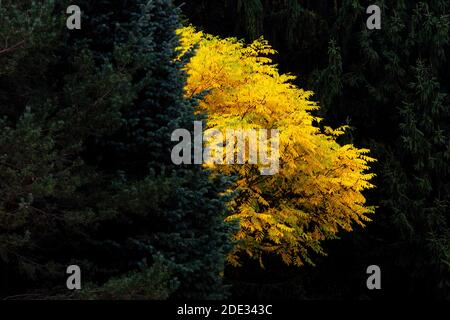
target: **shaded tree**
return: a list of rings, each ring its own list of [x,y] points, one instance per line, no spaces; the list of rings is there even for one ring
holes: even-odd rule
[[[65,268],[72,263],[81,266],[85,288],[81,295],[86,298],[159,298],[176,297],[212,299],[225,296],[221,274],[229,247],[229,226],[223,222],[224,200],[220,195],[228,182],[221,177],[211,174],[199,166],[175,167],[170,160],[170,133],[176,128],[193,126],[195,99],[183,98],[185,75],[181,69],[185,61],[174,62],[178,40],[175,33],[178,23],[177,11],[170,1],[85,1],[76,3],[83,9],[82,30],[68,31],[65,25],[67,2],[41,1],[3,1],[0,6],[1,33],[13,43],[24,40],[24,47],[0,54],[1,148],[0,267],[5,278],[1,285],[2,295],[29,293],[54,296],[68,296],[65,287]]]

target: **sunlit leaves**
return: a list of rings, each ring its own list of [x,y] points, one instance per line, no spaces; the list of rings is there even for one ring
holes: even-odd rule
[[[198,32],[191,27],[178,30],[182,38],[180,55],[195,48],[196,52],[187,67],[188,79],[185,95],[192,96],[207,91],[208,93],[199,106],[199,111],[208,114],[208,127],[217,129],[234,128],[276,129],[280,130],[280,173],[273,176],[262,176],[250,165],[217,166],[216,169],[225,174],[237,176],[237,197],[229,203],[231,213],[226,220],[240,222],[241,229],[234,235],[239,242],[229,260],[233,265],[239,265],[239,257],[245,254],[262,262],[262,257],[267,254],[278,254],[286,264],[302,265],[306,263],[313,264],[311,253],[324,254],[320,241],[335,238],[340,230],[352,231],[355,224],[363,227],[375,209],[367,205],[362,192],[373,187],[370,181],[374,176],[368,172],[370,162],[375,160],[368,156],[369,150],[359,149],[350,144],[342,146],[336,142],[337,137],[344,134],[346,127],[336,129],[328,128],[320,129],[315,124],[321,121],[310,114],[319,107],[311,99],[313,92],[302,90],[291,83],[295,76],[280,74],[269,56],[276,53],[265,40],[259,39],[249,45],[231,38],[223,39]]]

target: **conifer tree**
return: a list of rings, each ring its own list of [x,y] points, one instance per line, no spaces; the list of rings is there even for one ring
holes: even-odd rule
[[[194,106],[198,100],[183,98],[186,76],[182,70],[185,61],[176,61],[178,41],[175,31],[178,26],[177,12],[168,0],[156,0],[142,5],[141,12],[119,39],[131,39],[132,43],[126,43],[126,52],[131,59],[127,62],[132,65],[135,93],[133,105],[122,111],[122,128],[109,138],[96,141],[92,147],[96,159],[104,170],[120,174],[111,187],[115,198],[104,198],[107,211],[116,212],[110,221],[111,237],[127,238],[127,242],[119,243],[116,249],[129,256],[129,261],[140,262],[138,258],[160,255],[179,279],[181,286],[177,293],[179,297],[203,299],[223,297],[225,293],[221,283],[220,273],[229,247],[229,226],[223,221],[224,199],[220,200],[220,193],[225,189],[225,180],[219,176],[211,176],[200,166],[176,167],[171,161],[171,135],[174,130],[182,128],[192,129],[194,120]],[[125,5],[123,10],[131,10]]]
[[[223,221],[224,201],[220,195],[227,183],[221,176],[213,176],[197,165],[178,169],[170,161],[171,133],[175,128],[192,128],[196,99],[184,99],[183,92],[185,77],[182,68],[183,62],[174,62],[178,40],[175,31],[178,26],[177,10],[169,0],[139,1],[77,1],[83,11],[82,30],[69,31],[66,27],[66,10],[69,2],[39,1],[2,1],[0,8],[1,32],[12,46],[0,50],[1,149],[0,222],[0,269],[4,277],[0,286],[2,295],[30,294],[67,296],[65,269],[72,263],[82,268],[84,290],[76,297],[115,299],[119,298],[162,299],[171,296],[190,298],[219,298],[225,294],[220,275],[229,246],[228,227]]]
[[[448,264],[450,251],[449,200],[449,109],[448,85],[449,81],[448,46],[450,40],[449,15],[450,6],[444,1],[400,1],[393,4],[383,0],[378,3],[383,11],[383,28],[374,32],[367,30],[364,24],[355,23],[352,27],[348,27],[348,22],[362,20],[366,17],[363,11],[349,5],[350,1],[344,3],[335,26],[336,30],[346,30],[342,35],[336,34],[342,55],[343,72],[337,79],[321,81],[323,100],[332,119],[349,118],[356,129],[356,139],[364,144],[371,145],[380,161],[378,184],[385,186],[374,197],[380,205],[380,220],[376,222],[376,231],[367,235],[366,239],[377,249],[365,250],[364,255],[385,265],[396,279],[391,288],[392,292],[421,297],[425,292],[444,298],[449,289],[450,268]],[[325,89],[334,86],[342,86],[341,94],[330,100],[333,91]],[[334,70],[336,65],[332,62],[327,69]]]

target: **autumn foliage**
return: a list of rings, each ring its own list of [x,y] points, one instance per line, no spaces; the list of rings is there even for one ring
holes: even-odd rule
[[[339,136],[343,135],[346,127],[335,129],[319,126],[320,119],[310,113],[319,107],[311,99],[313,92],[303,90],[292,84],[294,76],[279,73],[269,56],[276,53],[266,40],[260,39],[248,45],[233,38],[223,39],[197,31],[191,26],[178,31],[182,38],[180,51],[184,53],[195,48],[195,54],[186,68],[189,76],[185,95],[192,96],[206,92],[206,96],[199,105],[199,112],[207,114],[207,125],[209,129],[278,129],[280,133],[280,169],[278,174],[271,176],[262,176],[255,165],[221,165],[214,168],[222,173],[236,177],[237,195],[229,204],[230,212],[227,221],[239,221],[241,228],[235,235],[237,242],[234,252],[228,257],[231,264],[239,265],[241,256],[245,254],[262,262],[265,254],[278,254],[285,263],[300,266],[306,263],[313,264],[311,253],[325,254],[321,245],[322,241],[335,238],[340,230],[352,231],[355,225],[364,226],[375,207],[367,206],[363,191],[374,187],[370,182],[374,175],[368,172],[370,162],[374,161],[368,154],[369,150],[359,149],[352,145],[341,145],[336,141]]]

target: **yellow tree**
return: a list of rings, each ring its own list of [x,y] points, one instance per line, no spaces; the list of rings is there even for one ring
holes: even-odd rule
[[[199,105],[199,112],[207,114],[207,127],[223,131],[230,128],[241,129],[277,129],[279,133],[279,149],[280,161],[278,174],[262,176],[257,165],[247,162],[243,165],[214,165],[215,169],[225,174],[237,177],[237,195],[229,204],[231,214],[227,217],[228,221],[238,220],[241,228],[236,234],[237,244],[228,261],[237,266],[243,253],[261,261],[266,254],[278,254],[286,264],[302,265],[306,262],[312,264],[311,253],[324,254],[321,244],[323,240],[334,239],[340,230],[352,231],[354,224],[364,226],[375,209],[366,205],[366,199],[361,192],[374,187],[370,182],[374,175],[367,172],[373,159],[367,155],[369,150],[356,148],[352,145],[341,146],[335,139],[344,133],[345,127],[334,129],[326,127],[321,129],[316,125],[320,120],[309,113],[319,107],[311,100],[312,92],[303,90],[292,84],[293,76],[279,73],[269,56],[276,53],[265,40],[260,39],[248,45],[233,38],[223,39],[196,31],[192,26],[178,30],[181,37],[181,54],[196,48],[196,53],[187,66],[188,80],[185,93],[190,96],[206,91],[207,95]]]

